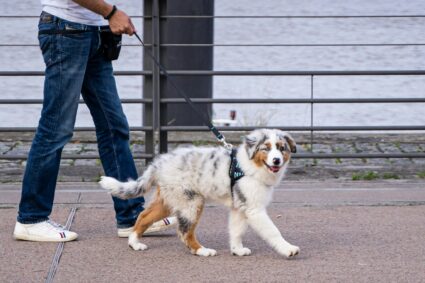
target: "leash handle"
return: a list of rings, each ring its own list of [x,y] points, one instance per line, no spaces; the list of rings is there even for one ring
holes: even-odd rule
[[[156,64],[166,77],[168,81],[173,87],[186,101],[193,109],[198,116],[202,119],[204,124],[208,126],[210,130],[214,134],[218,141],[220,141],[227,150],[232,150],[233,146],[225,141],[224,137],[215,127],[211,122],[209,117],[206,117],[204,113],[200,112],[193,103],[189,96],[182,90],[177,86],[168,73],[165,67],[162,66],[162,65],[149,50],[145,49],[144,52],[146,52],[153,61]],[[146,47],[143,41],[136,32],[134,34],[143,46]]]

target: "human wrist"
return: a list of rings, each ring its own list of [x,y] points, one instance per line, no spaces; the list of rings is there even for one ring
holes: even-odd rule
[[[112,8],[108,14],[104,16],[105,21],[106,20],[110,20],[113,15],[117,12],[117,7],[114,5],[113,4]]]

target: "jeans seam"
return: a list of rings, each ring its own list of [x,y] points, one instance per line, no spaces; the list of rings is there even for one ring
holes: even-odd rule
[[[52,55],[54,51],[57,55],[57,62],[59,62],[59,82],[60,88],[62,88],[63,82],[63,76],[62,55],[60,51],[62,50],[62,41],[58,38],[59,37],[54,35],[52,39],[52,50],[53,48],[55,49],[50,51]],[[58,120],[55,116],[55,120],[54,127],[52,127],[52,132],[57,132],[58,126],[57,120],[58,122]],[[61,93],[59,101],[62,105],[63,103],[63,99],[62,90]],[[56,24],[56,28],[58,29],[59,28],[58,24]],[[62,116],[62,112],[61,111],[60,116]]]
[[[97,32],[98,43],[97,46],[95,53],[96,54],[98,53],[101,46],[102,45],[101,40],[100,32]]]
[[[60,85],[62,89],[63,83],[63,71],[62,60],[62,56],[61,52],[57,52],[59,56],[58,61],[59,59],[60,65],[59,71],[59,75]],[[62,44],[63,44],[62,40],[59,40],[60,44],[60,50],[62,50]],[[61,95],[61,97],[60,102],[63,103],[63,95]],[[55,133],[57,131],[58,123],[56,123]],[[61,117],[62,115],[63,107],[61,107]]]
[[[108,126],[109,133],[111,140],[112,147],[113,149],[114,159],[117,171],[119,181],[120,179],[121,181],[121,174],[119,169],[120,167],[118,163],[118,160],[116,151],[116,147],[114,142],[113,135],[111,128],[110,122],[105,112],[104,107],[96,92],[95,93],[96,99],[98,100],[101,110],[104,116]]]

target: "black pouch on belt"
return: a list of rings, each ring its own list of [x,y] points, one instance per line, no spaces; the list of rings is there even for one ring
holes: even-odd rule
[[[104,55],[106,59],[110,60],[114,60],[118,59],[120,53],[121,47],[122,35],[117,35],[108,30],[104,30],[106,31],[101,31],[100,36],[101,34],[101,40],[102,50]]]

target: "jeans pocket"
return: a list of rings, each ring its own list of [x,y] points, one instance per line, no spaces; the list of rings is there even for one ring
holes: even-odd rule
[[[84,38],[85,36],[84,34],[86,29],[85,28],[82,24],[79,24],[71,22],[67,22],[65,23],[64,24],[64,30],[69,31],[78,31],[75,33],[66,33],[62,35],[65,37],[78,39],[80,38]],[[79,31],[81,32],[78,32]]]
[[[53,46],[54,35],[42,34],[43,35],[38,35],[39,45],[40,48],[42,52],[45,63],[48,65],[51,63],[52,59],[52,53],[51,49],[53,48],[52,44]],[[38,27],[39,31],[52,30],[53,30],[57,29],[57,25],[56,25],[54,16],[48,13],[44,12],[42,12],[39,20]]]
[[[40,16],[39,21],[40,24],[44,24],[53,23],[54,20],[54,16],[48,13],[43,11]]]

